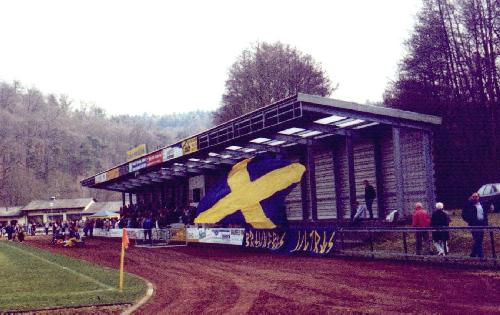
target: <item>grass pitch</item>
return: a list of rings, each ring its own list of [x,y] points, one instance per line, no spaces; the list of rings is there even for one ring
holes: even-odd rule
[[[125,275],[124,292],[119,292],[117,288],[119,274],[117,270],[101,267],[82,261],[55,254],[14,242],[0,241],[0,312],[7,311],[28,310],[59,307],[73,307],[78,306],[123,303],[131,303],[144,295],[147,288],[145,281],[130,274]]]

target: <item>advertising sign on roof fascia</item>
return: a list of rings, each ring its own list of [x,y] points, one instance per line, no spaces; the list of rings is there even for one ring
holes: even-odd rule
[[[95,176],[92,177],[87,179],[86,179],[82,181],[82,185],[87,186],[91,186],[95,184]]]
[[[95,176],[95,182],[96,184],[101,183],[107,180],[107,178],[106,173],[102,173],[100,174]]]
[[[155,165],[161,163],[163,160],[163,155],[162,151],[158,151],[152,153],[147,156],[146,155],[147,163],[146,161],[147,167]]]
[[[164,162],[181,156],[183,155],[182,152],[182,148],[180,147],[170,147],[162,150],[163,154],[163,160]]]
[[[197,137],[193,137],[182,142],[182,147],[183,153],[184,155],[198,151],[198,148]]]
[[[133,172],[144,168],[147,166],[147,160],[145,157],[131,162],[129,164],[129,172]]]
[[[129,168],[128,164],[124,164],[126,165],[121,165],[119,168],[119,175],[122,176],[128,173],[129,172]]]
[[[119,169],[117,168],[113,168],[115,169],[112,169],[106,172],[106,179],[109,180],[114,179],[120,176],[119,171]]]
[[[146,144],[141,144],[136,147],[128,151],[127,152],[127,162],[135,159],[146,154],[147,153],[147,149]]]

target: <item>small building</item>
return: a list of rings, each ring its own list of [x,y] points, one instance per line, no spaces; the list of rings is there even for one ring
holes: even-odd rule
[[[23,207],[17,206],[13,207],[0,207],[0,226],[5,226],[9,222],[24,224],[26,223],[26,220],[22,213],[21,208]]]
[[[96,201],[92,198],[64,199],[57,199],[53,198],[50,200],[36,200],[32,201],[20,210],[29,224],[34,222],[40,225],[48,222],[72,220],[80,220],[82,217],[82,213],[90,207]]]

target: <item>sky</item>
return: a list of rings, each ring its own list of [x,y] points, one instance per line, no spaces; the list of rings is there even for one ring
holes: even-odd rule
[[[272,42],[279,41],[290,45],[311,56],[321,65],[338,89],[332,93],[331,98],[362,103],[380,101],[389,82],[395,79],[398,65],[405,53],[404,41],[408,39],[415,23],[415,18],[421,6],[421,0],[313,0],[305,1],[257,0],[249,1],[231,0],[191,1],[124,1],[98,0],[75,1],[1,0],[0,5],[0,80],[9,82],[16,79],[28,87],[36,87],[44,93],[66,94],[76,107],[81,103],[95,104],[103,108],[110,114],[164,114],[194,110],[215,110],[220,104],[229,69],[243,50],[260,41]]]

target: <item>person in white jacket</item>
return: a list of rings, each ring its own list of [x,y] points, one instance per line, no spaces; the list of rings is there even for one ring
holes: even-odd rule
[[[367,205],[359,205],[361,204],[357,201],[355,202],[356,212],[352,220],[351,225],[359,225],[362,221],[363,219],[367,218],[368,210],[366,206]]]

